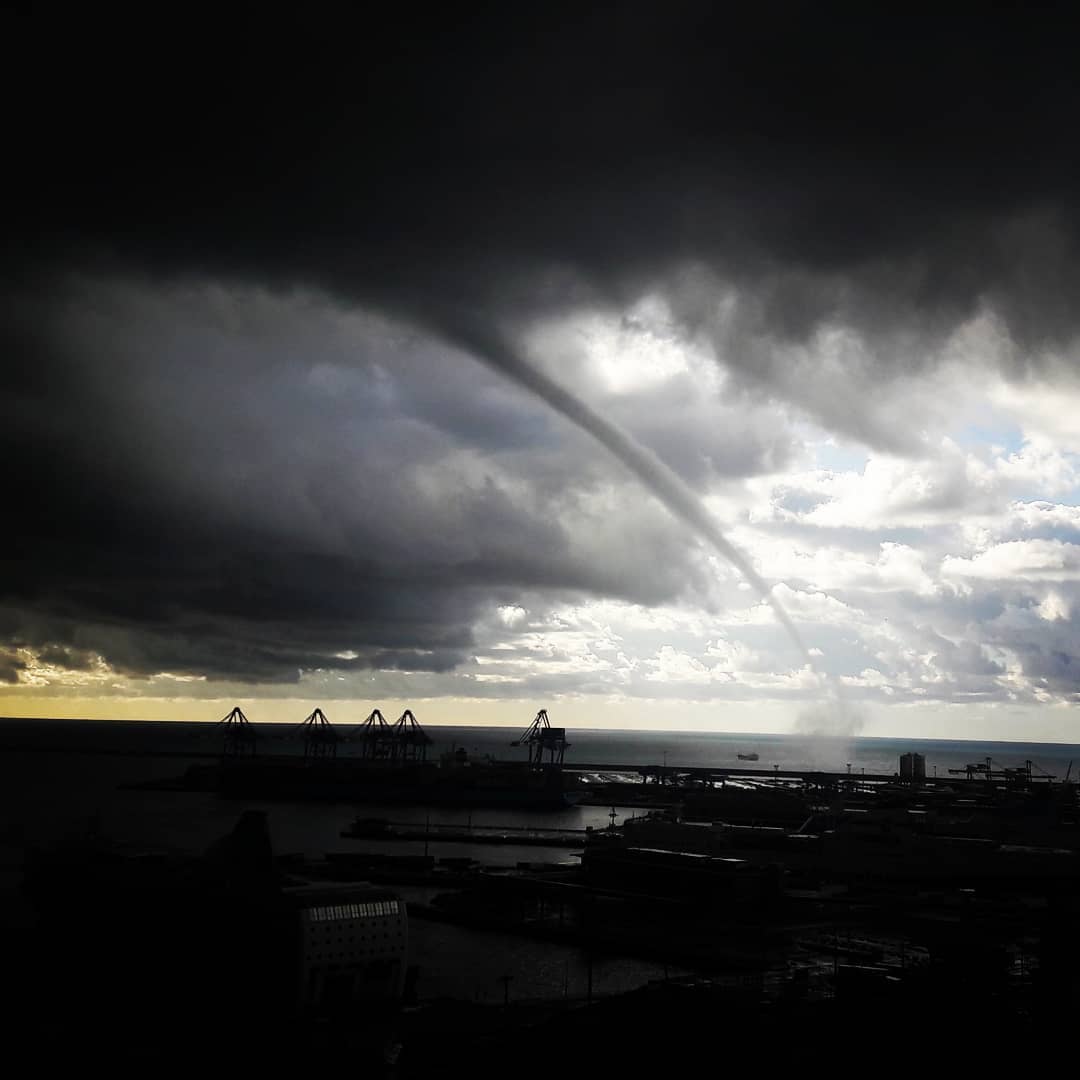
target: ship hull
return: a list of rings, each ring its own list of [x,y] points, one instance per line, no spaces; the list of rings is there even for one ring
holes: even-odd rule
[[[356,803],[425,805],[449,807],[506,807],[526,809],[562,809],[578,803],[585,793],[564,789],[562,775],[558,770],[535,771],[523,768],[442,770],[431,766],[399,767],[373,767],[364,762],[286,763],[249,760],[225,763],[217,769],[217,790],[225,797],[266,800],[303,801],[327,801]]]

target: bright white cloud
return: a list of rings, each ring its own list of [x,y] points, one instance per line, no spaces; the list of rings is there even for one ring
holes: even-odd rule
[[[951,557],[944,560],[941,571],[944,576],[969,577],[1005,581],[1020,579],[1027,581],[1080,581],[1080,545],[1053,540],[1017,540],[999,544],[971,558]]]
[[[1053,372],[1053,379],[1031,379],[1022,382],[992,381],[986,392],[988,401],[1032,438],[1065,453],[1080,455],[1080,382],[1072,365],[1060,363]]]

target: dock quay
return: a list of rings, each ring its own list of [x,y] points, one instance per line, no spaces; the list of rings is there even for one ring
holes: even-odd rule
[[[583,829],[553,828],[540,830],[521,826],[497,825],[465,826],[441,823],[432,823],[421,826],[414,823],[395,823],[379,820],[359,819],[340,832],[341,838],[360,839],[371,841],[458,842],[476,844],[580,848],[595,831],[590,828]]]
[[[633,763],[574,763],[563,766],[566,776],[594,775],[602,777],[637,776],[639,782],[679,786],[721,784],[729,780],[781,783],[828,789],[855,784],[895,784],[905,781],[900,773],[871,773],[851,771],[828,771],[809,769],[660,765]],[[999,773],[972,772],[969,776],[966,769],[963,774],[919,778],[919,783],[925,789],[955,787],[968,783],[981,785],[1022,781],[1045,786],[1057,779],[1052,776],[1029,774],[1022,770],[1003,770]]]

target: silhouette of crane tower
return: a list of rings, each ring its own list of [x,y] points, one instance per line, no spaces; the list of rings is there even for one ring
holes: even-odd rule
[[[240,708],[236,706],[216,725],[224,730],[223,755],[227,757],[235,757],[255,754],[257,734],[253,726]]]
[[[546,708],[541,708],[530,726],[523,735],[511,745],[518,746],[525,744],[528,748],[529,763],[532,768],[541,768],[547,765],[561,768],[566,748],[570,745],[567,741],[564,727],[551,727]],[[548,756],[548,762],[544,761],[545,752]]]
[[[425,762],[427,749],[432,740],[423,730],[410,709],[406,709],[398,720],[392,725],[387,722],[377,707],[358,727],[353,738],[361,744],[361,757],[367,759],[382,759],[394,764],[420,764]]]
[[[360,758],[365,759],[391,759],[393,749],[391,727],[385,720],[380,710],[376,707],[358,727],[353,737],[360,745]]]
[[[423,763],[426,759],[427,746],[433,741],[422,729],[411,710],[406,709],[391,730],[392,744],[391,754],[393,759],[408,763]]]
[[[336,758],[338,737],[337,732],[320,708],[316,708],[300,725],[304,740],[304,758],[318,758],[331,757]]]

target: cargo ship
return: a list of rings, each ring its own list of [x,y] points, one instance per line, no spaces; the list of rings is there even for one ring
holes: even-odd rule
[[[241,799],[423,805],[453,807],[500,807],[545,810],[568,808],[583,800],[588,792],[571,787],[559,767],[537,767],[524,763],[486,761],[478,763],[464,761],[459,750],[451,761],[443,760],[438,764],[424,763],[391,764],[356,758],[313,759],[280,755],[227,758],[216,764],[192,765],[182,779],[169,785],[178,789],[215,791],[224,797]]]

